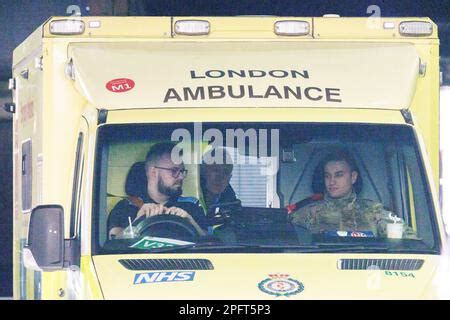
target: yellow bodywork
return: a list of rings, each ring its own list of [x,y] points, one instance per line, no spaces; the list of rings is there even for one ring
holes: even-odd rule
[[[270,299],[357,299],[419,299],[426,293],[423,288],[431,282],[431,275],[435,272],[434,267],[439,261],[438,257],[431,258],[419,271],[407,271],[396,274],[382,270],[339,270],[339,259],[360,258],[368,255],[342,254],[250,254],[232,254],[158,255],[158,258],[176,259],[207,259],[213,264],[214,270],[196,270],[192,281],[140,283],[134,284],[135,276],[146,272],[129,270],[119,263],[119,259],[150,259],[151,255],[98,256],[93,258],[97,268],[104,298],[109,299],[159,299],[163,300],[196,299],[245,299],[249,300]],[[265,292],[259,288],[263,281],[279,274],[285,275],[303,284],[303,291],[287,296],[276,296]],[[423,258],[420,256],[398,255],[398,258]],[[384,258],[379,255],[370,255],[371,259]]]
[[[384,271],[362,270],[343,271],[337,269],[337,260],[355,255],[343,254],[240,254],[157,255],[168,258],[209,258],[215,270],[196,271],[193,281],[165,284],[160,283],[133,285],[134,272],[125,269],[117,262],[127,256],[91,256],[92,210],[95,151],[98,122],[97,114],[100,109],[108,110],[107,124],[199,122],[315,122],[393,124],[406,124],[401,110],[410,110],[418,137],[432,194],[431,205],[439,213],[437,193],[439,180],[439,110],[438,101],[439,79],[439,42],[435,23],[431,36],[403,37],[396,28],[401,21],[431,21],[426,18],[293,18],[265,17],[80,17],[87,29],[80,35],[55,35],[50,32],[50,22],[68,17],[54,17],[44,23],[15,50],[13,55],[14,99],[17,109],[13,119],[14,138],[14,299],[32,299],[105,298],[110,299],[268,299],[273,297],[258,289],[258,285],[272,273],[286,273],[304,285],[304,290],[291,298],[307,299],[316,298],[436,298],[431,282],[439,261],[439,256],[396,255],[400,258],[419,258],[425,260],[423,268],[409,277],[386,275]],[[21,144],[32,139],[32,208],[42,204],[60,204],[65,211],[65,238],[78,237],[81,243],[81,260],[78,269],[39,273],[24,267],[21,249],[26,245],[30,210],[23,210],[21,190]],[[210,22],[210,34],[199,36],[180,35],[174,32],[176,20],[204,19]],[[274,23],[281,20],[299,20],[311,23],[310,31],[304,36],[282,36],[274,34]],[[230,98],[210,99],[208,86],[246,88],[245,98]],[[134,80],[134,89],[120,94],[105,89],[109,80],[126,78]],[[78,136],[81,131],[84,138],[81,156],[84,166],[80,177],[73,177]],[[287,74],[276,72],[271,76],[249,78],[248,70],[290,70]],[[301,87],[302,99],[293,99],[292,91],[287,95],[283,86]],[[230,78],[227,72],[223,75],[216,70],[247,70],[246,76]],[[72,202],[76,202],[76,234],[70,234]],[[189,88],[191,94],[204,89],[205,99],[190,99],[184,88]],[[440,214],[436,218],[442,243],[445,239],[442,220]],[[83,180],[75,198],[72,191],[74,178]],[[383,29],[383,22],[394,22],[395,29]],[[267,96],[254,100],[249,94],[250,85],[254,95]],[[117,179],[124,180],[125,171],[119,171]],[[305,98],[305,87],[311,88],[309,97]],[[420,66],[425,66],[426,72],[419,73]],[[113,190],[121,196],[124,190]],[[193,190],[187,195],[198,196]],[[378,257],[391,258],[392,254]]]

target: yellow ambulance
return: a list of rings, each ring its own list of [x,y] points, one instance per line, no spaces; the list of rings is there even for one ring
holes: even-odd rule
[[[429,299],[450,298],[446,236],[439,206],[439,44],[437,26],[428,18],[346,18],[334,17],[52,17],[14,50],[12,88],[14,103],[8,106],[13,115],[14,173],[14,299],[279,299]],[[208,223],[204,235],[194,231],[182,217],[175,222],[166,215],[156,223],[144,218],[138,225],[130,219],[127,233],[115,238],[109,235],[110,213],[121,203],[136,207],[135,200],[147,197],[146,154],[157,143],[171,141],[182,149],[183,170],[182,195],[177,200],[199,205]],[[309,219],[314,208],[331,208],[322,164],[328,152],[339,149],[348,151],[356,163],[359,182],[352,185],[356,197],[376,206],[383,216],[386,234],[362,227],[348,228],[342,224],[346,212],[336,213],[337,228],[314,228],[294,223],[297,212],[307,212]],[[234,163],[229,183],[238,200],[207,205],[201,174],[205,149],[223,146]],[[391,224],[401,224],[395,233]]]

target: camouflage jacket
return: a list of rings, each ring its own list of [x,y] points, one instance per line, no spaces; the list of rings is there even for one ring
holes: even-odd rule
[[[390,222],[389,217],[390,212],[384,209],[382,204],[378,202],[366,199],[359,199],[356,194],[353,192],[346,197],[339,199],[333,199],[326,195],[323,200],[318,201],[300,209],[292,213],[291,217],[293,223],[306,228],[313,233],[317,233],[325,231],[371,231],[376,237],[386,237],[386,224]],[[415,233],[410,227],[405,227],[403,237],[414,238]]]

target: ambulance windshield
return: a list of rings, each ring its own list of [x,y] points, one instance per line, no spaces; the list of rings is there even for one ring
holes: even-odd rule
[[[421,159],[412,128],[398,125],[329,124],[291,123],[200,123],[107,125],[100,128],[98,136],[94,203],[94,250],[96,254],[158,252],[371,252],[439,253],[433,207]]]

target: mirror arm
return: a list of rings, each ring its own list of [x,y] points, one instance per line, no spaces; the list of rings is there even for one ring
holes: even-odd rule
[[[80,266],[80,240],[78,239],[64,239],[64,261],[63,268],[67,268],[71,266]]]

